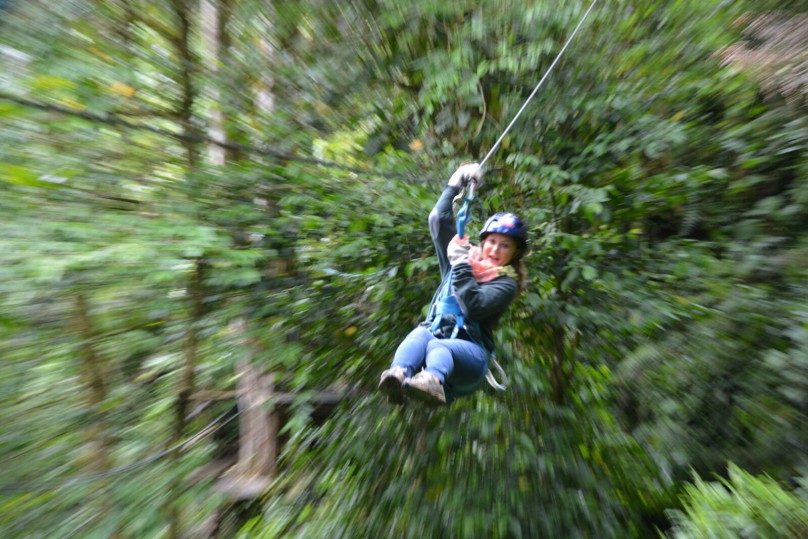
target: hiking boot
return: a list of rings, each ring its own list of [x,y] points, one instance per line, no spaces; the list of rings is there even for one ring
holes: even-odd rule
[[[394,404],[404,404],[405,400],[402,391],[402,385],[406,378],[406,369],[394,366],[382,372],[378,389],[387,396],[389,401]]]
[[[446,398],[444,390],[438,378],[432,374],[426,371],[422,371],[411,377],[403,381],[403,391],[406,396],[433,405],[446,405]]]

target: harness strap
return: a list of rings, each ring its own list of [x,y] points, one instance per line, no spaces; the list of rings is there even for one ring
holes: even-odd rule
[[[455,325],[450,338],[456,338],[460,329],[465,329],[465,317],[455,297],[451,295],[439,300],[436,305],[435,314],[436,315],[430,330],[433,334],[439,330],[442,319],[442,315],[454,315],[455,319]]]
[[[463,204],[459,211],[458,211],[456,219],[457,233],[460,238],[465,237],[465,228],[471,217],[471,204],[474,199],[474,191],[475,181],[470,181],[468,188],[468,194],[463,199]]]

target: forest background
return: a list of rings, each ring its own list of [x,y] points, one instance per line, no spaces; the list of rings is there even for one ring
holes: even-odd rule
[[[598,3],[556,69],[487,165],[470,233],[493,211],[517,211],[530,225],[529,285],[496,334],[510,386],[503,395],[484,390],[443,410],[389,406],[374,389],[399,340],[422,319],[438,278],[425,217],[455,166],[484,156],[549,66],[590,4],[585,1],[189,0],[0,1],[0,467],[0,527],[3,537],[808,537],[808,232],[807,5],[797,1],[611,0]]]

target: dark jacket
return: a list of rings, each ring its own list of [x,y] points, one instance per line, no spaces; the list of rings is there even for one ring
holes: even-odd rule
[[[447,249],[449,243],[456,233],[456,228],[452,205],[453,198],[459,193],[459,189],[452,187],[446,187],[429,216],[429,226],[438,259],[443,284],[452,271],[452,290],[467,320],[472,320],[478,324],[480,334],[476,334],[472,324],[466,324],[471,334],[461,331],[459,337],[482,344],[490,353],[494,351],[493,329],[502,316],[516,297],[518,292],[518,284],[512,277],[502,276],[486,283],[477,283],[472,274],[472,269],[470,263],[462,262],[451,267],[448,260]],[[444,336],[449,336],[454,326],[453,316],[447,316],[448,320],[441,320],[441,331]],[[430,326],[435,318],[431,308],[428,317],[423,325]]]

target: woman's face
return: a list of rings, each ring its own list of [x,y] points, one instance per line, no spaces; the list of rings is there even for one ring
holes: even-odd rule
[[[510,237],[506,235],[497,233],[490,233],[483,242],[482,249],[483,259],[488,261],[498,266],[504,266],[508,264],[516,254],[517,250],[517,246],[514,240]]]

